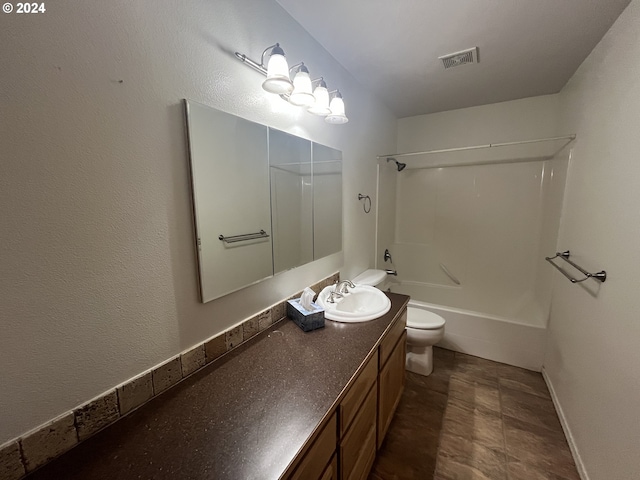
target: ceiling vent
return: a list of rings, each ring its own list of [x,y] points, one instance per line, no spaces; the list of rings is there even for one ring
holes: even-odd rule
[[[478,47],[474,47],[469,49],[445,55],[438,57],[443,63],[445,69],[467,64],[479,63],[478,51]]]

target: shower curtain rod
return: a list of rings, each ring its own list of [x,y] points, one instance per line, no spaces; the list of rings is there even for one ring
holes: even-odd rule
[[[561,140],[565,139],[569,140],[568,144],[576,138],[575,134],[574,134],[564,136],[543,138],[542,139],[528,140],[512,142],[496,143],[454,148],[415,152],[380,155],[376,156],[378,160],[383,158],[392,157],[400,157],[413,156],[427,154],[445,153],[452,152],[500,147],[544,142],[549,141]]]

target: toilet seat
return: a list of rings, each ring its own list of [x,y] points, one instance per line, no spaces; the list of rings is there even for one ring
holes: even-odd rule
[[[422,330],[432,330],[444,327],[445,321],[442,317],[432,312],[423,309],[408,307],[407,322],[407,327]]]

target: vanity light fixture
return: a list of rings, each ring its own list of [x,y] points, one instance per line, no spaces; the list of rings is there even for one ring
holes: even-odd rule
[[[307,66],[302,62],[289,68],[282,47],[277,43],[266,48],[263,52],[259,63],[238,52],[234,52],[237,58],[266,77],[262,85],[264,90],[278,95],[292,104],[298,106],[308,107],[308,111],[313,114],[325,117],[326,122],[332,124],[343,124],[348,122],[345,112],[344,100],[338,90],[328,92],[327,85],[322,77],[312,81]],[[265,67],[265,57],[269,51],[268,63]],[[295,74],[292,82],[291,75],[295,70]]]

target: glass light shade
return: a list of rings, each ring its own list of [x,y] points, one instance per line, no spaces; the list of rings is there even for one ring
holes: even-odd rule
[[[325,116],[331,113],[329,106],[329,94],[325,84],[322,82],[314,89],[313,95],[316,101],[308,109],[309,112],[318,115]]]
[[[294,88],[289,76],[289,69],[286,59],[283,54],[277,53],[272,53],[269,59],[267,69],[267,78],[262,85],[263,89],[271,93],[278,94],[284,94],[291,93]]]
[[[293,84],[294,88],[289,98],[290,103],[297,106],[311,106],[315,101],[312,91],[312,85],[308,70],[303,65],[293,79]]]
[[[338,92],[337,95],[331,100],[330,104],[330,108],[331,112],[325,119],[326,122],[332,124],[343,124],[348,122],[348,119],[345,114],[345,109],[344,102],[341,95]]]

